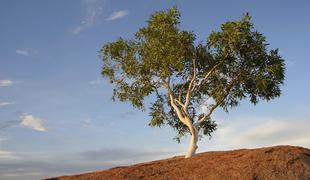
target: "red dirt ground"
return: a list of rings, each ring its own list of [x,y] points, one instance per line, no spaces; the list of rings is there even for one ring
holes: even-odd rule
[[[50,180],[70,180],[74,179],[81,180],[97,180],[101,179],[108,180],[127,179],[125,180],[148,179],[158,179],[167,180],[173,179],[196,180],[204,179],[217,180],[245,179],[246,180],[310,180],[310,149],[300,147],[288,146],[276,146],[272,147],[255,149],[244,149],[229,151],[221,151],[200,153],[191,158],[186,159],[182,156],[175,157],[168,159],[144,163],[128,166],[111,168],[111,169],[70,176],[63,176],[54,178],[50,178]]]

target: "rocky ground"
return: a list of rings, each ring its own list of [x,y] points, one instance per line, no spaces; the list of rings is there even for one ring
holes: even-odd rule
[[[271,180],[275,179],[280,180],[310,180],[310,150],[302,147],[286,146],[274,146],[276,147],[271,147],[255,149],[244,149],[229,151],[219,151],[200,153],[191,158],[186,159],[182,156],[175,157],[167,159],[144,163],[129,166],[117,167],[106,170],[98,171],[77,175],[56,177],[49,179],[66,180],[76,179],[81,180],[93,180],[102,179],[106,180],[125,179],[168,179],[179,179],[198,180],[202,179],[221,180],[241,179],[250,180],[258,180],[262,179],[267,180]]]

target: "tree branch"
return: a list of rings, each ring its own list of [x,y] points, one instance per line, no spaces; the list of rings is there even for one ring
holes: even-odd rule
[[[218,102],[212,107],[208,113],[203,115],[203,117],[198,120],[197,121],[195,124],[199,125],[208,118],[210,117],[210,116],[217,107],[222,104],[229,94],[231,89],[236,82],[237,81],[238,81],[241,74],[241,72],[239,72],[231,82],[230,82],[225,91],[226,91],[226,93],[219,102]]]
[[[192,91],[196,90],[195,89],[195,88],[199,88],[202,84],[203,83],[206,81],[217,68],[217,67],[221,65],[229,55],[229,53],[227,53],[223,59],[223,60],[213,66],[209,72],[205,75],[203,79],[201,79],[196,85],[195,84],[191,90]]]
[[[184,106],[184,110],[186,110],[187,109],[190,102],[190,98],[192,91],[192,89],[191,91],[194,82],[196,78],[196,59],[194,58],[192,59],[193,63],[193,77],[192,77],[190,82],[189,85],[187,92],[185,101]]]
[[[170,93],[169,92],[170,101],[171,105],[176,112],[178,116],[179,120],[185,124],[187,124],[185,120],[184,122],[184,115],[182,113],[181,109],[175,104],[175,100],[173,95]]]
[[[184,114],[183,116],[181,109],[176,105],[175,100],[176,100],[174,96],[174,94],[170,87],[170,78],[168,78],[168,79],[165,83],[165,85],[168,91],[168,95],[170,99],[170,103],[173,108],[176,112],[179,119],[182,123],[186,124],[186,122],[184,118]]]
[[[185,80],[183,84],[182,82],[182,86],[179,90],[178,99],[181,103],[182,99],[183,89],[186,83],[186,82]]]
[[[183,108],[185,108],[185,105],[177,99],[174,100]]]

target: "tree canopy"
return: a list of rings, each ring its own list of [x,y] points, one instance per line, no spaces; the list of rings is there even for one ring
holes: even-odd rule
[[[214,110],[219,107],[226,111],[239,105],[240,101],[244,99],[249,99],[251,103],[255,104],[262,100],[270,100],[281,95],[280,87],[284,80],[285,64],[277,49],[269,49],[264,35],[254,29],[250,14],[244,14],[239,20],[226,22],[222,24],[219,31],[214,31],[207,37],[205,42],[197,42],[195,32],[180,30],[180,12],[174,7],[165,11],[158,11],[151,15],[146,26],[141,28],[135,33],[134,38],[127,40],[120,38],[113,42],[106,43],[99,51],[103,60],[102,75],[114,84],[113,99],[130,102],[136,108],[142,110],[149,106],[144,103],[145,97],[151,96],[154,100],[149,108],[150,126],[158,126],[169,125],[177,131],[177,140],[188,133],[193,134],[190,125],[195,125],[202,134],[209,135],[216,129],[216,124],[210,117]],[[201,106],[206,106],[208,111],[200,111]]]

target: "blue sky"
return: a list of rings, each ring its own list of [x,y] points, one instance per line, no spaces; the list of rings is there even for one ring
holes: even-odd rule
[[[97,52],[104,43],[115,40],[119,37],[131,38],[138,28],[146,25],[146,21],[151,13],[177,5],[182,14],[181,19],[181,28],[194,31],[199,41],[205,40],[212,30],[217,30],[222,22],[238,19],[245,11],[251,14],[256,28],[266,36],[271,48],[279,48],[281,54],[286,61],[286,78],[281,97],[267,103],[261,101],[256,107],[244,101],[241,105],[227,114],[219,110],[212,116],[219,124],[218,130],[212,139],[205,138],[199,144],[199,151],[247,148],[285,144],[297,145],[310,148],[310,127],[309,62],[310,22],[309,1],[249,1],[243,0],[225,1],[137,1],[87,0],[48,1],[30,0],[26,1],[4,0],[0,3],[0,175],[0,179],[30,179],[102,169],[123,164],[128,164],[184,154],[188,141],[185,137],[180,145],[172,140],[174,133],[170,128],[152,128],[148,126],[148,113],[134,110],[129,104],[111,101],[112,87],[100,76],[101,62]]]

